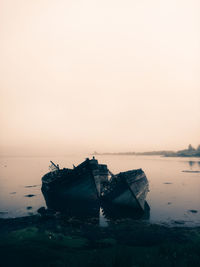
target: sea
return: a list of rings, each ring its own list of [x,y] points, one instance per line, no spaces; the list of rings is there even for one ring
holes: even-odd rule
[[[170,226],[183,226],[187,227],[200,226],[200,158],[188,158],[149,156],[121,155],[99,155],[95,157],[101,164],[107,164],[110,171],[114,174],[128,170],[142,168],[146,175],[149,182],[149,192],[146,199],[150,208],[148,216],[141,219],[146,220],[150,223],[160,224]],[[57,164],[62,168],[72,168],[73,164],[76,166],[88,157],[91,158],[91,155],[67,155],[69,156],[55,157],[51,156],[41,157],[0,157],[0,218],[12,218],[37,214],[37,209],[43,206],[47,207],[41,191],[41,177],[49,171],[50,160]],[[99,225],[106,228],[107,219],[102,211],[100,211]]]

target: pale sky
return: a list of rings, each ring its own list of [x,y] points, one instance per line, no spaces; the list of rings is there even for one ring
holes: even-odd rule
[[[169,149],[177,150],[185,147],[190,143],[196,147],[200,142],[200,0],[98,0],[0,0],[0,121],[1,125],[0,138],[1,153],[13,154],[56,153],[66,154],[75,152],[138,151]]]

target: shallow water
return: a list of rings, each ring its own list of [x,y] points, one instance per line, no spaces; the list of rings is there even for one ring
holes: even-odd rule
[[[185,171],[200,171],[200,158],[167,158],[155,156],[98,156],[99,163],[103,163],[107,164],[112,173],[116,173],[132,169],[142,168],[146,174],[150,184],[150,191],[147,197],[147,201],[150,207],[150,216],[148,220],[153,223],[157,223],[189,226],[200,225],[200,173],[196,172],[182,172]],[[41,191],[41,177],[48,171],[49,161],[52,160],[60,165],[61,168],[66,167],[71,168],[73,164],[77,165],[85,159],[87,156],[71,156],[52,158],[54,157],[23,157],[18,157],[0,158],[0,218],[17,217],[36,213],[38,208],[46,205]],[[106,226],[106,221],[101,210],[100,215],[100,224]]]

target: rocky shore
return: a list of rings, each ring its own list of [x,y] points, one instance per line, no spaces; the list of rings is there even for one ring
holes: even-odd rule
[[[148,223],[144,221],[136,221],[127,219],[111,221],[107,227],[99,227],[97,218],[92,218],[84,220],[57,215],[53,215],[49,214],[44,216],[37,215],[12,219],[0,219],[0,266],[61,266],[84,266],[106,266],[110,267],[127,266],[187,266],[191,265],[196,266],[200,263],[200,227],[191,228],[183,227],[169,227]]]

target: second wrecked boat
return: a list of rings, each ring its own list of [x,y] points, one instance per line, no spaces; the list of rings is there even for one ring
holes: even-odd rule
[[[60,169],[58,165],[56,165],[52,162],[51,171],[42,177],[42,191],[48,206],[54,208],[54,203],[59,201],[65,206],[70,202],[74,204],[75,202],[79,206],[85,206],[85,202],[99,208],[102,205],[114,205],[123,207],[124,206],[139,210],[144,210],[146,196],[148,192],[148,181],[145,174],[141,169],[124,172],[114,175],[110,172],[105,164],[99,164],[97,160],[93,157],[91,160],[87,158],[86,160],[76,167],[72,169]]]
[[[104,203],[109,204],[115,205],[123,207],[130,207],[134,209],[140,210],[144,210],[145,209],[146,197],[149,190],[149,186],[148,181],[145,174],[142,170],[143,169],[138,169],[136,170],[132,170],[124,172],[122,172],[116,175],[112,175],[112,178],[106,183],[105,184],[103,190],[101,194],[101,197],[104,202]]]

